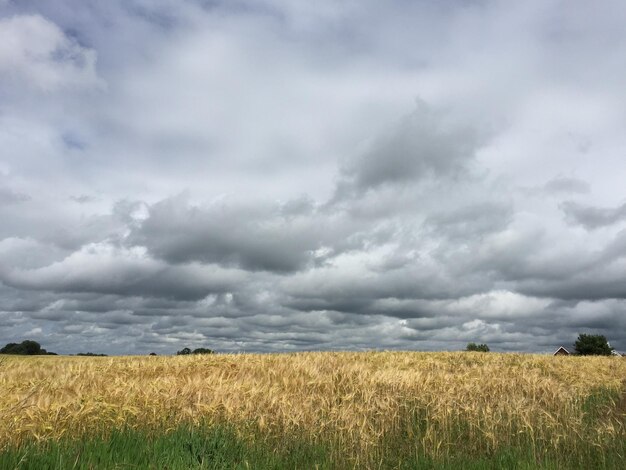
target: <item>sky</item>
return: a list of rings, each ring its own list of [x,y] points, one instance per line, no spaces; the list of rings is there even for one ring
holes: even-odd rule
[[[468,342],[487,343],[493,351],[549,352],[572,344],[580,333],[604,334],[617,350],[626,350],[626,6],[622,0],[434,1],[321,0],[316,2],[283,0],[0,0],[0,344],[30,339],[57,353],[171,354],[185,347],[208,347],[220,352],[282,352],[312,350],[461,350]]]

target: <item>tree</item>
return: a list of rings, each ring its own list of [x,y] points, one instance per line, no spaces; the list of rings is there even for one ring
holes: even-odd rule
[[[177,352],[177,355],[186,355],[195,354],[193,355],[202,354],[213,354],[214,352],[213,350],[206,348],[197,348],[192,351],[190,348],[187,347]]]
[[[198,348],[193,350],[192,354],[213,354],[214,352],[213,350],[206,348]]]
[[[485,344],[477,344],[472,342],[467,344],[466,351],[483,352],[488,352],[490,351],[489,347]]]
[[[21,343],[9,343],[0,350],[0,354],[30,355],[54,355],[54,353],[48,352],[44,349],[42,349],[39,343],[35,341],[30,340],[26,340]]]
[[[609,344],[605,336],[603,335],[580,334],[574,345],[575,353],[579,355],[600,355],[609,356],[613,354],[613,349]]]

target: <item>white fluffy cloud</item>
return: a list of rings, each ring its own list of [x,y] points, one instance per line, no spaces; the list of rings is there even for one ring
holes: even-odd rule
[[[0,75],[3,79],[5,86],[18,86],[26,83],[42,91],[52,91],[66,87],[87,87],[98,86],[102,84],[95,71],[96,54],[94,50],[81,46],[76,40],[69,37],[54,23],[39,15],[17,15],[0,19]]]

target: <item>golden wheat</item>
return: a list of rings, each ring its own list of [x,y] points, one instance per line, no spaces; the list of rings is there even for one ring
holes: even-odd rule
[[[277,436],[297,431],[313,439],[332,436],[348,448],[367,448],[389,433],[400,432],[414,437],[422,452],[437,457],[453,445],[460,425],[480,443],[494,449],[514,443],[522,435],[530,442],[555,447],[579,436],[585,416],[584,403],[599,387],[620,392],[626,373],[626,361],[615,358],[589,357],[559,357],[513,354],[375,352],[359,353],[322,353],[216,355],[161,357],[5,357],[0,360],[0,448],[32,439],[42,440],[102,433],[114,428],[129,427],[164,432],[183,423],[235,423],[243,433],[252,428]],[[594,423],[598,444],[607,437],[625,436],[623,408],[607,406],[607,413]],[[417,419],[423,421],[420,433],[415,429]]]

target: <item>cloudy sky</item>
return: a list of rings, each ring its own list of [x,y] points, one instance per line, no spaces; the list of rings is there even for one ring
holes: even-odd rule
[[[454,1],[292,0],[0,0],[0,343],[33,339],[59,354],[90,351],[118,354],[172,353],[183,347],[210,347],[220,351],[269,351],[366,349],[458,350],[471,341],[488,343],[492,350],[545,352],[571,345],[580,332],[605,334],[617,349],[626,349],[626,4],[621,0]]]

